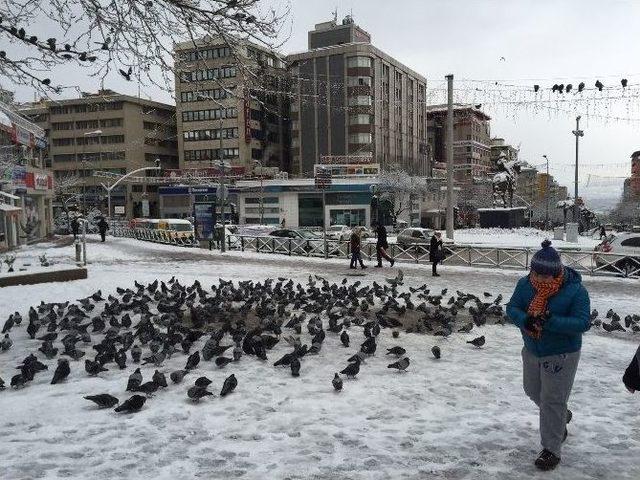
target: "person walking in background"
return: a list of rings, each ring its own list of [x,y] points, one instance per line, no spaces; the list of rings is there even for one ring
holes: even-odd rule
[[[432,263],[432,276],[436,277],[440,276],[437,272],[437,264],[442,261],[443,257],[443,244],[440,232],[435,232],[432,236],[430,242],[429,255],[429,259]]]
[[[530,274],[520,279],[507,306],[507,315],[513,323],[521,329],[525,346],[522,350],[524,391],[539,408],[541,441],[543,449],[535,461],[535,465],[542,470],[550,470],[556,467],[561,460],[561,446],[568,434],[566,425],[571,421],[573,414],[567,407],[579,361],[582,342],[582,334],[590,329],[590,302],[588,292],[582,284],[580,274],[571,268],[562,265],[559,254],[546,239],[542,244],[542,249],[533,255]]]
[[[80,226],[77,215],[76,217],[75,215],[71,221],[71,228],[73,236],[75,241],[79,232],[79,226]]]
[[[636,391],[640,391],[640,346],[631,362],[624,373],[623,382],[627,389],[631,393],[635,393]]]
[[[364,265],[361,254],[361,227],[354,227],[351,234],[350,239],[351,256],[350,269],[357,269],[357,263],[359,262],[362,269],[368,268]]]
[[[389,256],[385,250],[389,248],[387,238],[387,233],[386,228],[381,224],[376,225],[376,233],[377,237],[376,248],[377,263],[376,267],[382,267],[382,257],[389,261],[392,268],[394,264],[394,259]]]
[[[108,222],[106,221],[104,217],[100,217],[100,219],[97,224],[99,232],[101,238],[101,242],[105,242],[106,232],[109,228]]]
[[[601,225],[600,230],[600,238],[601,240],[605,238],[606,238],[607,234],[606,235],[606,230],[604,226],[605,225]]]

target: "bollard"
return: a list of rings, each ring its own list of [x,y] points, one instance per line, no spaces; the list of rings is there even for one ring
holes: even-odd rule
[[[82,262],[82,246],[79,240],[74,241],[75,247],[75,255],[76,263],[78,263],[78,264]]]

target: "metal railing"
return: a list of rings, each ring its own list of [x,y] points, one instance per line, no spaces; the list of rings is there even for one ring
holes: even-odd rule
[[[178,232],[163,230],[154,230],[138,228],[132,228],[125,224],[112,222],[110,228],[110,232],[112,236],[119,237],[133,238],[139,240],[185,247],[193,247],[198,245],[197,240],[191,236],[187,237],[183,236]]]
[[[457,244],[444,246],[445,257],[441,263],[448,265],[523,270],[529,270],[531,258],[538,249],[523,247],[490,247]],[[611,253],[572,249],[557,249],[564,264],[583,274],[606,276],[619,276],[631,278],[640,278],[640,256],[627,256]],[[225,240],[227,250],[246,251],[293,256],[324,257],[325,247],[323,239],[307,240],[255,235],[228,235]],[[124,227],[116,228],[112,227],[112,235],[183,246],[193,246],[195,241],[168,237],[166,233],[152,230],[132,229]],[[390,244],[387,253],[393,257],[395,261],[422,264],[429,264],[429,245],[408,245]],[[326,246],[329,257],[349,259],[351,254],[350,241],[328,240]],[[363,259],[370,260],[376,259],[376,243],[362,243],[361,252]]]

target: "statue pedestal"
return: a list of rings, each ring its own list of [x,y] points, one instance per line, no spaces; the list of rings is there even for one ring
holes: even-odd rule
[[[482,208],[478,209],[480,228],[519,228],[526,225],[526,216],[527,208],[523,207],[516,207],[512,208]]]

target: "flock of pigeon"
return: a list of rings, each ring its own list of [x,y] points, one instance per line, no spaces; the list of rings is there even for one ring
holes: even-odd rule
[[[99,291],[74,303],[43,303],[29,309],[26,330],[32,350],[16,368],[20,371],[11,377],[10,385],[16,389],[24,387],[48,367],[42,360],[59,358],[50,384],[63,383],[72,373],[72,365],[83,359],[86,375],[95,376],[114,368],[126,370],[130,364],[153,365],[156,369],[151,379],[145,380],[139,367],[128,377],[125,392],[133,395],[123,401],[105,392],[83,397],[102,408],[115,408],[115,412],[138,412],[147,400],[170,386],[165,374],[160,371],[166,359],[181,354],[187,356],[184,368],[168,373],[172,384],[181,384],[187,376],[193,375],[201,363],[213,361],[218,369],[228,368],[246,356],[268,361],[267,352],[283,340],[292,350],[273,363],[274,367],[288,368],[294,377],[299,377],[304,359],[320,352],[327,335],[336,335],[345,348],[350,348],[356,329],[364,333],[364,340],[332,380],[333,389],[340,391],[343,387],[343,376],[355,378],[366,359],[375,354],[382,329],[390,329],[394,339],[398,338],[400,329],[446,337],[455,332],[466,333],[489,322],[502,324],[507,321],[502,304],[502,296],[485,292],[483,298],[458,290],[446,300],[447,288],[434,292],[426,285],[402,291],[403,274],[400,270],[397,277],[388,279],[382,284],[362,285],[361,281],[333,283],[319,276],[310,276],[306,285],[282,278],[268,279],[263,282],[243,281],[237,283],[221,280],[206,291],[198,281],[189,286],[181,285],[174,277],[166,283],[157,280],[145,286],[134,281],[134,288],[116,288],[117,294],[106,298]],[[595,309],[591,321],[608,331],[632,329],[640,332],[640,316],[627,316],[624,328],[620,318],[613,310],[606,313],[610,323],[599,321]],[[209,389],[213,381],[200,375],[186,390],[186,396],[194,402],[215,394]],[[23,324],[22,314],[15,312],[4,323],[0,351],[12,348],[11,333]],[[396,358],[388,367],[403,372],[411,365],[405,349],[400,345],[387,349],[386,354]],[[224,381],[219,395],[223,397],[233,392],[239,383],[232,373]],[[480,349],[485,343],[485,336],[466,342]],[[438,346],[432,346],[431,353],[437,360],[443,354]],[[309,345],[302,342],[303,327],[310,337]],[[0,390],[6,386],[0,377]]]

